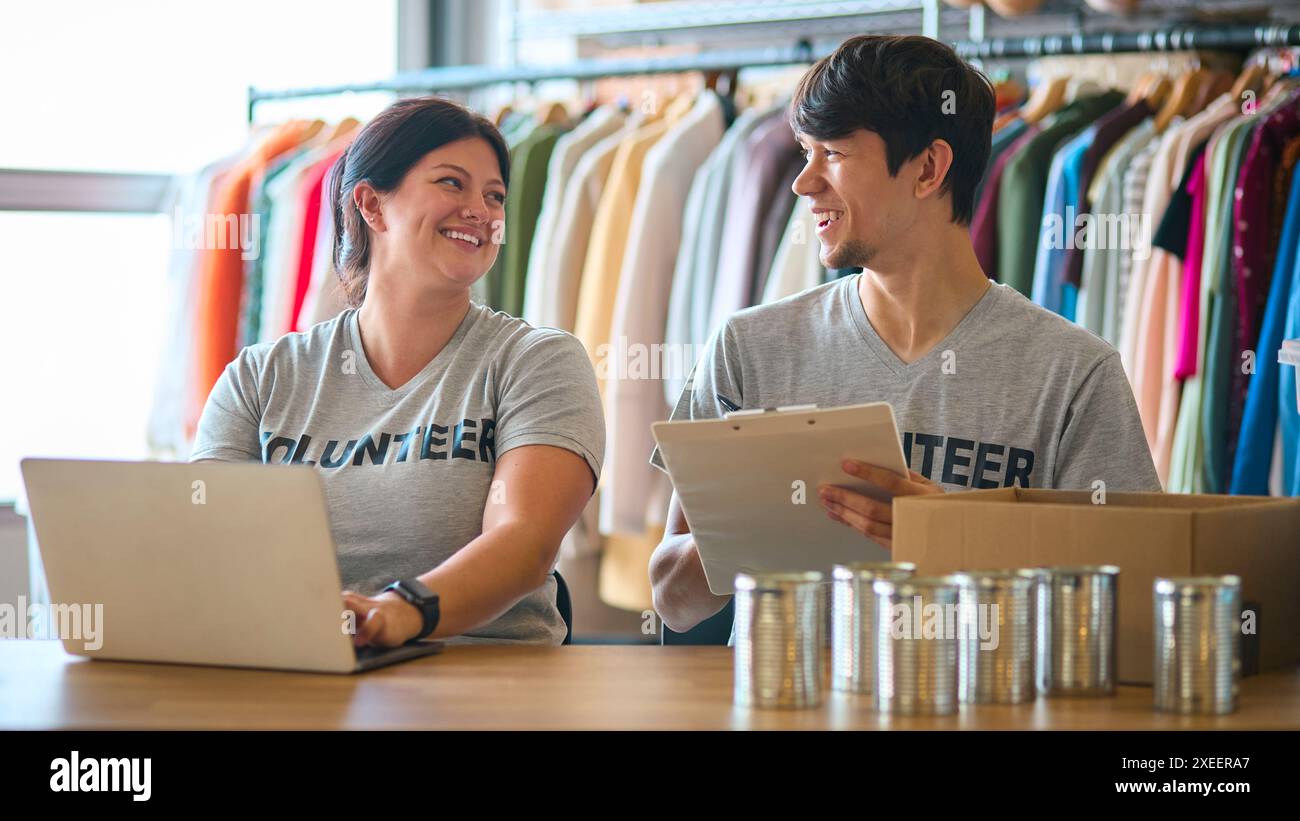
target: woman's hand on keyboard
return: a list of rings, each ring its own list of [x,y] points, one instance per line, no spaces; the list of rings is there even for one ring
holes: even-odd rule
[[[396,593],[388,592],[371,598],[346,589],[343,593],[344,610],[354,613],[355,632],[353,637],[354,646],[359,647],[370,645],[385,647],[397,647],[416,637],[423,627],[423,619],[418,609],[401,598]]]

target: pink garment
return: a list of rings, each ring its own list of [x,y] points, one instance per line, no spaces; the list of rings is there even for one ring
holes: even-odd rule
[[[304,211],[303,230],[299,239],[300,245],[299,262],[293,300],[284,326],[280,329],[282,334],[292,332],[301,326],[301,316],[312,279],[312,272],[319,225],[322,196],[326,175],[334,163],[344,152],[340,149],[314,165],[305,176],[299,193],[304,199]],[[332,242],[332,237],[321,237],[319,241]]]
[[[1183,286],[1179,321],[1178,352],[1173,375],[1178,379],[1185,380],[1196,374],[1198,357],[1198,340],[1200,295],[1200,277],[1204,244],[1206,195],[1205,186],[1205,164],[1210,154],[1207,149],[1195,167],[1188,183],[1188,192],[1192,195],[1191,216],[1183,269]]]

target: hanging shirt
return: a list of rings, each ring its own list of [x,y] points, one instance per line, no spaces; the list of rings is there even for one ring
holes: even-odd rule
[[[731,166],[735,155],[749,135],[765,121],[782,116],[783,106],[775,105],[760,109],[750,109],[740,112],[697,173],[691,189],[700,188],[688,195],[688,214],[675,266],[665,336],[666,344],[679,348],[689,345],[696,350],[708,340],[712,296],[718,272],[726,208],[732,182]],[[666,401],[671,407],[684,386],[684,374],[672,374],[665,382]]]
[[[1007,150],[1023,135],[1030,126],[1025,120],[1016,117],[1002,128],[995,131],[991,139],[990,152],[983,175],[975,190],[972,200],[976,204],[982,200],[985,193],[985,187],[991,176],[994,167]]]
[[[972,244],[983,272],[992,279],[998,279],[998,219],[1001,182],[1007,166],[1040,132],[1038,125],[1029,125],[1005,148],[986,174],[981,196],[977,201],[971,225]]]
[[[1093,125],[1093,135],[1082,156],[1078,170],[1078,197],[1074,203],[1077,213],[1091,212],[1093,203],[1089,195],[1091,184],[1104,156],[1134,128],[1154,113],[1144,98],[1131,105],[1121,105],[1101,116]],[[1083,249],[1076,247],[1067,250],[1067,260],[1063,268],[1062,280],[1075,289],[1081,288]]]
[[[1124,96],[1118,92],[1110,91],[1101,94],[1077,98],[1054,115],[1050,122],[1009,161],[1000,181],[997,224],[998,240],[998,278],[1027,296],[1031,293],[1036,255],[1039,242],[1039,218],[1043,211],[1043,202],[1051,160],[1057,148],[1084,128],[1103,113],[1120,104]]]
[[[1210,329],[1224,317],[1213,315],[1225,277],[1223,271],[1227,267],[1231,233],[1226,222],[1231,219],[1231,193],[1235,178],[1233,174],[1242,128],[1246,126],[1245,119],[1236,119],[1223,124],[1207,147],[1207,186],[1205,243],[1202,261],[1198,337],[1198,372],[1185,382],[1181,395],[1174,436],[1168,489],[1173,492],[1207,492],[1207,475],[1204,470],[1206,453],[1202,409],[1208,384],[1212,381],[1208,370],[1214,358],[1210,344]]]
[[[189,386],[186,414],[186,435],[192,435],[209,392],[227,365],[236,356],[240,304],[243,292],[244,252],[239,243],[226,242],[220,247],[206,247],[200,252],[195,295],[195,313],[194,380]],[[290,121],[276,127],[252,151],[225,174],[212,202],[213,212],[223,219],[249,213],[249,190],[273,160],[298,145],[307,127],[303,121]]]
[[[1106,227],[1095,227],[1094,242],[1085,247],[1075,319],[1084,327],[1096,333],[1112,345],[1118,346],[1121,303],[1132,262],[1132,249],[1120,241],[1120,233],[1126,222],[1130,222],[1140,215],[1126,210],[1124,199],[1124,173],[1134,155],[1145,147],[1154,136],[1154,119],[1148,117],[1117,143],[1101,162],[1091,184],[1092,191],[1088,195],[1094,218],[1103,217],[1109,221]]]
[[[443,350],[404,385],[391,389],[370,368],[362,343],[355,309],[306,331],[244,349],[222,374],[205,407],[191,459],[311,465],[319,474],[325,494],[343,587],[372,596],[393,580],[420,575],[442,563],[479,536],[498,457],[519,446],[546,445],[575,452],[599,478],[604,446],[604,424],[592,369],[581,346],[570,334],[539,328],[474,303]],[[555,604],[556,582],[549,575],[546,582],[491,622],[469,631],[454,642],[491,641],[560,644],[567,630]]]
[[[525,279],[533,237],[542,204],[550,158],[558,140],[565,130],[556,126],[544,125],[538,127],[516,147],[511,159],[511,182],[505,205],[505,245],[500,252],[506,256],[501,272],[500,309],[514,316],[522,316],[525,293]]]
[[[1154,417],[1148,430],[1154,459],[1162,478],[1167,478],[1172,457],[1183,384],[1174,374],[1179,353],[1181,279],[1185,265],[1179,256],[1158,247],[1153,248],[1146,267],[1147,280],[1138,317],[1142,349],[1138,351],[1135,390],[1141,412],[1154,408]],[[1218,123],[1237,115],[1238,109],[1230,95],[1224,94],[1177,128],[1162,147],[1163,160],[1158,183],[1154,171],[1144,204],[1154,208],[1165,208],[1187,166],[1188,158],[1198,145],[1209,140]]]
[[[1300,367],[1282,366],[1279,371],[1278,400],[1283,492],[1292,496],[1300,496],[1300,410],[1297,406],[1300,401],[1297,397],[1297,373]],[[1286,318],[1283,334],[1284,339],[1300,339],[1300,258],[1292,267],[1289,297],[1286,301],[1284,310]],[[1269,351],[1268,356],[1276,358],[1276,351]]]
[[[551,155],[541,207],[528,257],[522,318],[535,326],[572,331],[572,306],[568,311],[567,324],[557,324],[562,318],[552,307],[562,290],[568,301],[576,300],[576,275],[580,270],[580,262],[570,277],[560,261],[567,251],[565,243],[580,244],[584,252],[591,210],[585,212],[580,237],[572,211],[580,207],[569,198],[582,198],[581,184],[571,188],[573,180],[578,178],[578,166],[588,151],[622,127],[627,119],[622,112],[612,106],[602,106],[594,111],[575,128],[558,139]],[[601,172],[599,186],[604,181]]]
[[[1300,111],[1297,107],[1297,94],[1293,92],[1276,110],[1264,117],[1254,130],[1241,162],[1233,208],[1233,251],[1231,259],[1237,310],[1232,359],[1236,364],[1230,371],[1226,431],[1226,465],[1233,464],[1251,372],[1244,365],[1247,350],[1252,352],[1256,370],[1262,353],[1256,347],[1278,239],[1280,219],[1272,212],[1274,172],[1281,160],[1285,142],[1300,132]]]
[[[816,218],[806,203],[800,202],[793,209],[767,279],[761,303],[765,304],[780,300],[823,283],[826,271],[820,260],[820,243],[816,238]]]
[[[1187,189],[1189,196],[1190,220],[1184,254],[1183,278],[1177,355],[1174,374],[1177,379],[1185,380],[1197,372],[1198,361],[1199,306],[1200,276],[1205,240],[1206,190],[1206,176],[1205,151],[1194,165]]]
[[[1277,352],[1282,344],[1297,260],[1297,246],[1300,241],[1300,175],[1293,175],[1280,242],[1275,257],[1274,268],[1259,337],[1255,373],[1250,379],[1241,428],[1236,449],[1229,491],[1234,494],[1263,495],[1269,493],[1269,476],[1279,415],[1279,396],[1283,406],[1294,407],[1294,394],[1280,395],[1281,371],[1288,370],[1277,362]]]
[[[1076,207],[1078,199],[1078,178],[1084,152],[1095,137],[1096,127],[1088,127],[1062,145],[1052,157],[1040,224],[1040,233],[1032,280],[1032,298],[1035,303],[1073,320],[1074,299],[1065,295],[1064,269],[1069,251],[1076,246],[1076,231],[1081,225]]]
[[[877,334],[865,312],[858,291],[861,274],[854,274],[779,302],[738,312],[720,329],[696,367],[670,418],[675,419],[722,418],[719,394],[744,409],[812,403],[825,408],[877,401],[890,402],[901,433],[904,454],[909,467],[949,490],[1016,486],[1096,490],[1100,480],[1108,490],[1160,490],[1132,397],[1115,351],[1090,333],[1032,303],[1011,288],[994,283],[950,333],[919,360],[904,364]],[[656,448],[651,463],[664,467]]]
[[[611,329],[614,346],[604,359],[608,404],[609,448],[606,468],[609,478],[599,498],[601,532],[643,533],[647,522],[662,515],[667,494],[659,475],[645,464],[644,455],[653,445],[650,425],[667,417],[662,384],[663,368],[689,369],[693,361],[680,361],[681,350],[667,349],[663,356],[655,356],[656,346],[662,346],[676,253],[681,239],[683,207],[696,171],[722,136],[724,124],[722,103],[713,91],[704,90],[693,107],[646,155],[636,202],[630,216],[629,238],[622,264]],[[647,502],[652,498],[658,503],[648,511]],[[638,361],[649,367],[632,371]]]
[[[762,123],[746,139],[733,158],[730,172],[733,176],[721,229],[722,239],[710,307],[710,332],[736,311],[749,306],[756,272],[764,263],[760,262],[763,215],[775,197],[784,197],[788,203],[793,196],[788,187],[784,193],[779,190],[786,170],[798,155],[799,149],[789,122],[784,117],[774,117]],[[771,255],[765,264],[770,265]]]

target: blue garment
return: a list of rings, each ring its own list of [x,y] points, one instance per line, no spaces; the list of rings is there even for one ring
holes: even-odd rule
[[[1279,365],[1276,355],[1282,343],[1287,315],[1286,308],[1291,299],[1297,264],[1296,248],[1300,240],[1300,174],[1293,174],[1271,283],[1257,347],[1256,370],[1250,381],[1232,472],[1231,494],[1267,495],[1269,491],[1269,476],[1280,407],[1286,406],[1295,411],[1294,375],[1289,394],[1280,392],[1281,373],[1296,369]]]
[[[1283,485],[1286,495],[1300,496],[1300,411],[1297,407],[1296,383],[1298,366],[1280,366],[1278,405],[1282,441]],[[1300,257],[1296,258],[1292,267],[1289,298],[1287,302],[1284,336],[1288,339],[1300,339]],[[1261,359],[1264,355],[1275,360],[1277,356],[1277,348],[1266,352],[1261,350]],[[1286,218],[1288,222],[1295,219],[1289,210]]]
[[[1069,256],[1068,249],[1073,247],[1078,217],[1077,211],[1080,199],[1079,186],[1084,155],[1096,136],[1096,125],[1088,127],[1058,148],[1052,159],[1045,196],[1031,295],[1034,302],[1073,321],[1077,299],[1077,288],[1065,288],[1065,269]]]
[[[1001,154],[1022,134],[1027,130],[1028,125],[1024,120],[1016,118],[992,135],[990,154],[979,183],[976,188],[972,202],[978,204],[982,199],[985,186],[992,168]]]

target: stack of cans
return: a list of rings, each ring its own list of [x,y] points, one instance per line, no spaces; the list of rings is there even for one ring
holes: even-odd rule
[[[1043,689],[1048,695],[1079,696],[1108,696],[1114,694],[1116,683],[1116,609],[1119,568],[1110,565],[1049,568],[1049,589],[1048,664],[1044,671]]]
[[[1154,667],[1154,706],[1159,710],[1178,713],[1223,714],[1235,711],[1240,671],[1239,622],[1241,607],[1240,579],[1234,575],[1213,577],[1159,578],[1154,583],[1155,646]]]
[[[1014,571],[978,571],[960,574],[958,628],[958,696],[962,703],[984,704],[989,703],[1011,704],[1032,701],[1036,695],[1034,631],[1036,627],[1038,580],[1036,574]]]
[[[818,706],[821,700],[823,669],[822,663],[824,610],[823,574],[816,572],[738,574],[736,578],[735,613],[734,696],[735,704],[746,706],[793,708]]]
[[[831,685],[833,689],[868,694],[874,690],[874,660],[877,626],[872,585],[876,579],[900,580],[913,576],[916,568],[912,563],[862,562],[834,566],[833,571],[831,621]]]
[[[876,609],[876,631],[874,705],[879,712],[906,715],[941,715],[953,713],[957,708],[957,638],[955,627],[960,577],[947,576],[891,580],[879,578],[873,582]]]

